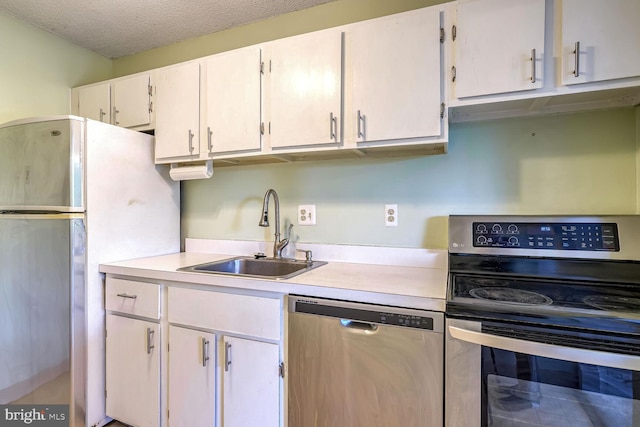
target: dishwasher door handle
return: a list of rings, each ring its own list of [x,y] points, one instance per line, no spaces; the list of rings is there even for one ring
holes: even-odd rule
[[[378,325],[372,323],[362,322],[345,319],[340,319],[341,326],[349,330],[350,332],[368,334],[375,334],[378,330]]]

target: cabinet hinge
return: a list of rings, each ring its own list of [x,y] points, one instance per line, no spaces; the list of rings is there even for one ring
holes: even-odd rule
[[[152,85],[148,85],[148,93],[151,97],[153,94],[153,90]]]
[[[451,77],[451,81],[454,82],[456,81],[456,71],[457,71],[455,66],[452,66],[451,71],[452,76]]]
[[[440,43],[444,43],[445,37],[445,31],[443,27],[441,27],[440,30]]]
[[[457,27],[458,26],[454,25],[452,27],[452,40],[455,41],[457,36]]]
[[[149,104],[149,113],[152,113],[153,111],[153,104],[151,101]]]
[[[271,63],[272,65],[272,61],[270,60],[269,60],[269,72],[271,73],[272,68]]]
[[[264,74],[264,63],[262,60],[260,63],[260,74]]]
[[[271,134],[271,122],[269,122],[268,125],[268,133]]]
[[[260,134],[263,135],[264,135],[264,122],[261,122],[260,127]]]
[[[279,373],[280,377],[285,378],[285,366],[284,362],[281,362],[279,366]]]
[[[444,118],[445,107],[445,103],[441,103],[440,110],[440,117],[441,119]]]

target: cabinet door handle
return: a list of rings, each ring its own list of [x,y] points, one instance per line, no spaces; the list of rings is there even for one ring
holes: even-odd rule
[[[155,347],[152,343],[155,331],[150,327],[148,327],[147,330],[147,354],[151,354],[151,350]]]
[[[208,128],[207,126],[208,149],[209,153],[213,152],[212,151],[212,132],[209,126]]]
[[[194,150],[193,144],[193,140],[194,134],[190,131],[192,130],[188,129],[188,137],[189,151],[191,155]]]
[[[532,49],[531,52],[531,79],[532,83],[535,83],[536,81],[536,49]]]
[[[330,116],[330,138],[333,140],[337,141],[337,118],[331,111]]]
[[[579,77],[580,73],[579,67],[580,67],[579,57],[580,53],[580,43],[578,40],[575,44],[574,52],[575,58],[574,66],[575,68],[574,73],[573,73],[575,77]]]
[[[103,119],[106,114],[101,107],[99,113],[100,117],[100,121],[103,122]]]
[[[201,338],[202,348],[202,366],[205,367],[207,366],[207,362],[209,361],[209,342],[205,337]]]
[[[357,122],[358,122],[357,128],[358,138],[366,139],[365,138],[365,128],[366,124],[365,119],[366,121],[366,116],[362,115],[360,110],[357,111],[358,118]]]
[[[225,342],[225,371],[229,372],[229,368],[232,362],[231,361],[231,349],[232,345],[228,342]]]
[[[119,125],[119,123],[116,118],[118,113],[119,113],[119,109],[118,111],[115,106],[112,109],[112,118],[113,122],[115,125]]]
[[[119,297],[133,299],[135,300],[137,297],[137,295],[130,295],[126,293],[118,293],[117,296]]]

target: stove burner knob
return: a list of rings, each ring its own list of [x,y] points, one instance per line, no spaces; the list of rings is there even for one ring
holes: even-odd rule
[[[492,227],[492,232],[495,233],[502,233],[503,230],[501,225],[499,224],[494,224]]]
[[[479,233],[486,233],[487,231],[487,226],[484,224],[478,224],[476,228],[476,232]]]
[[[519,246],[519,241],[517,237],[511,236],[510,238],[509,236],[508,242],[509,246]]]
[[[486,245],[487,243],[487,237],[486,237],[482,235],[477,237],[477,244],[480,245]]]
[[[518,227],[514,224],[510,224],[508,227],[508,232],[512,234],[518,233]]]

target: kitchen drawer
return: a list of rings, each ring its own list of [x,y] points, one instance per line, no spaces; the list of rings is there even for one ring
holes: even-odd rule
[[[173,287],[168,288],[168,318],[170,323],[192,326],[207,329],[275,340],[280,340],[282,307],[280,299],[267,298]]]
[[[123,313],[154,319],[160,319],[160,286],[155,284],[112,278],[108,277],[106,283],[105,305],[106,310]]]

